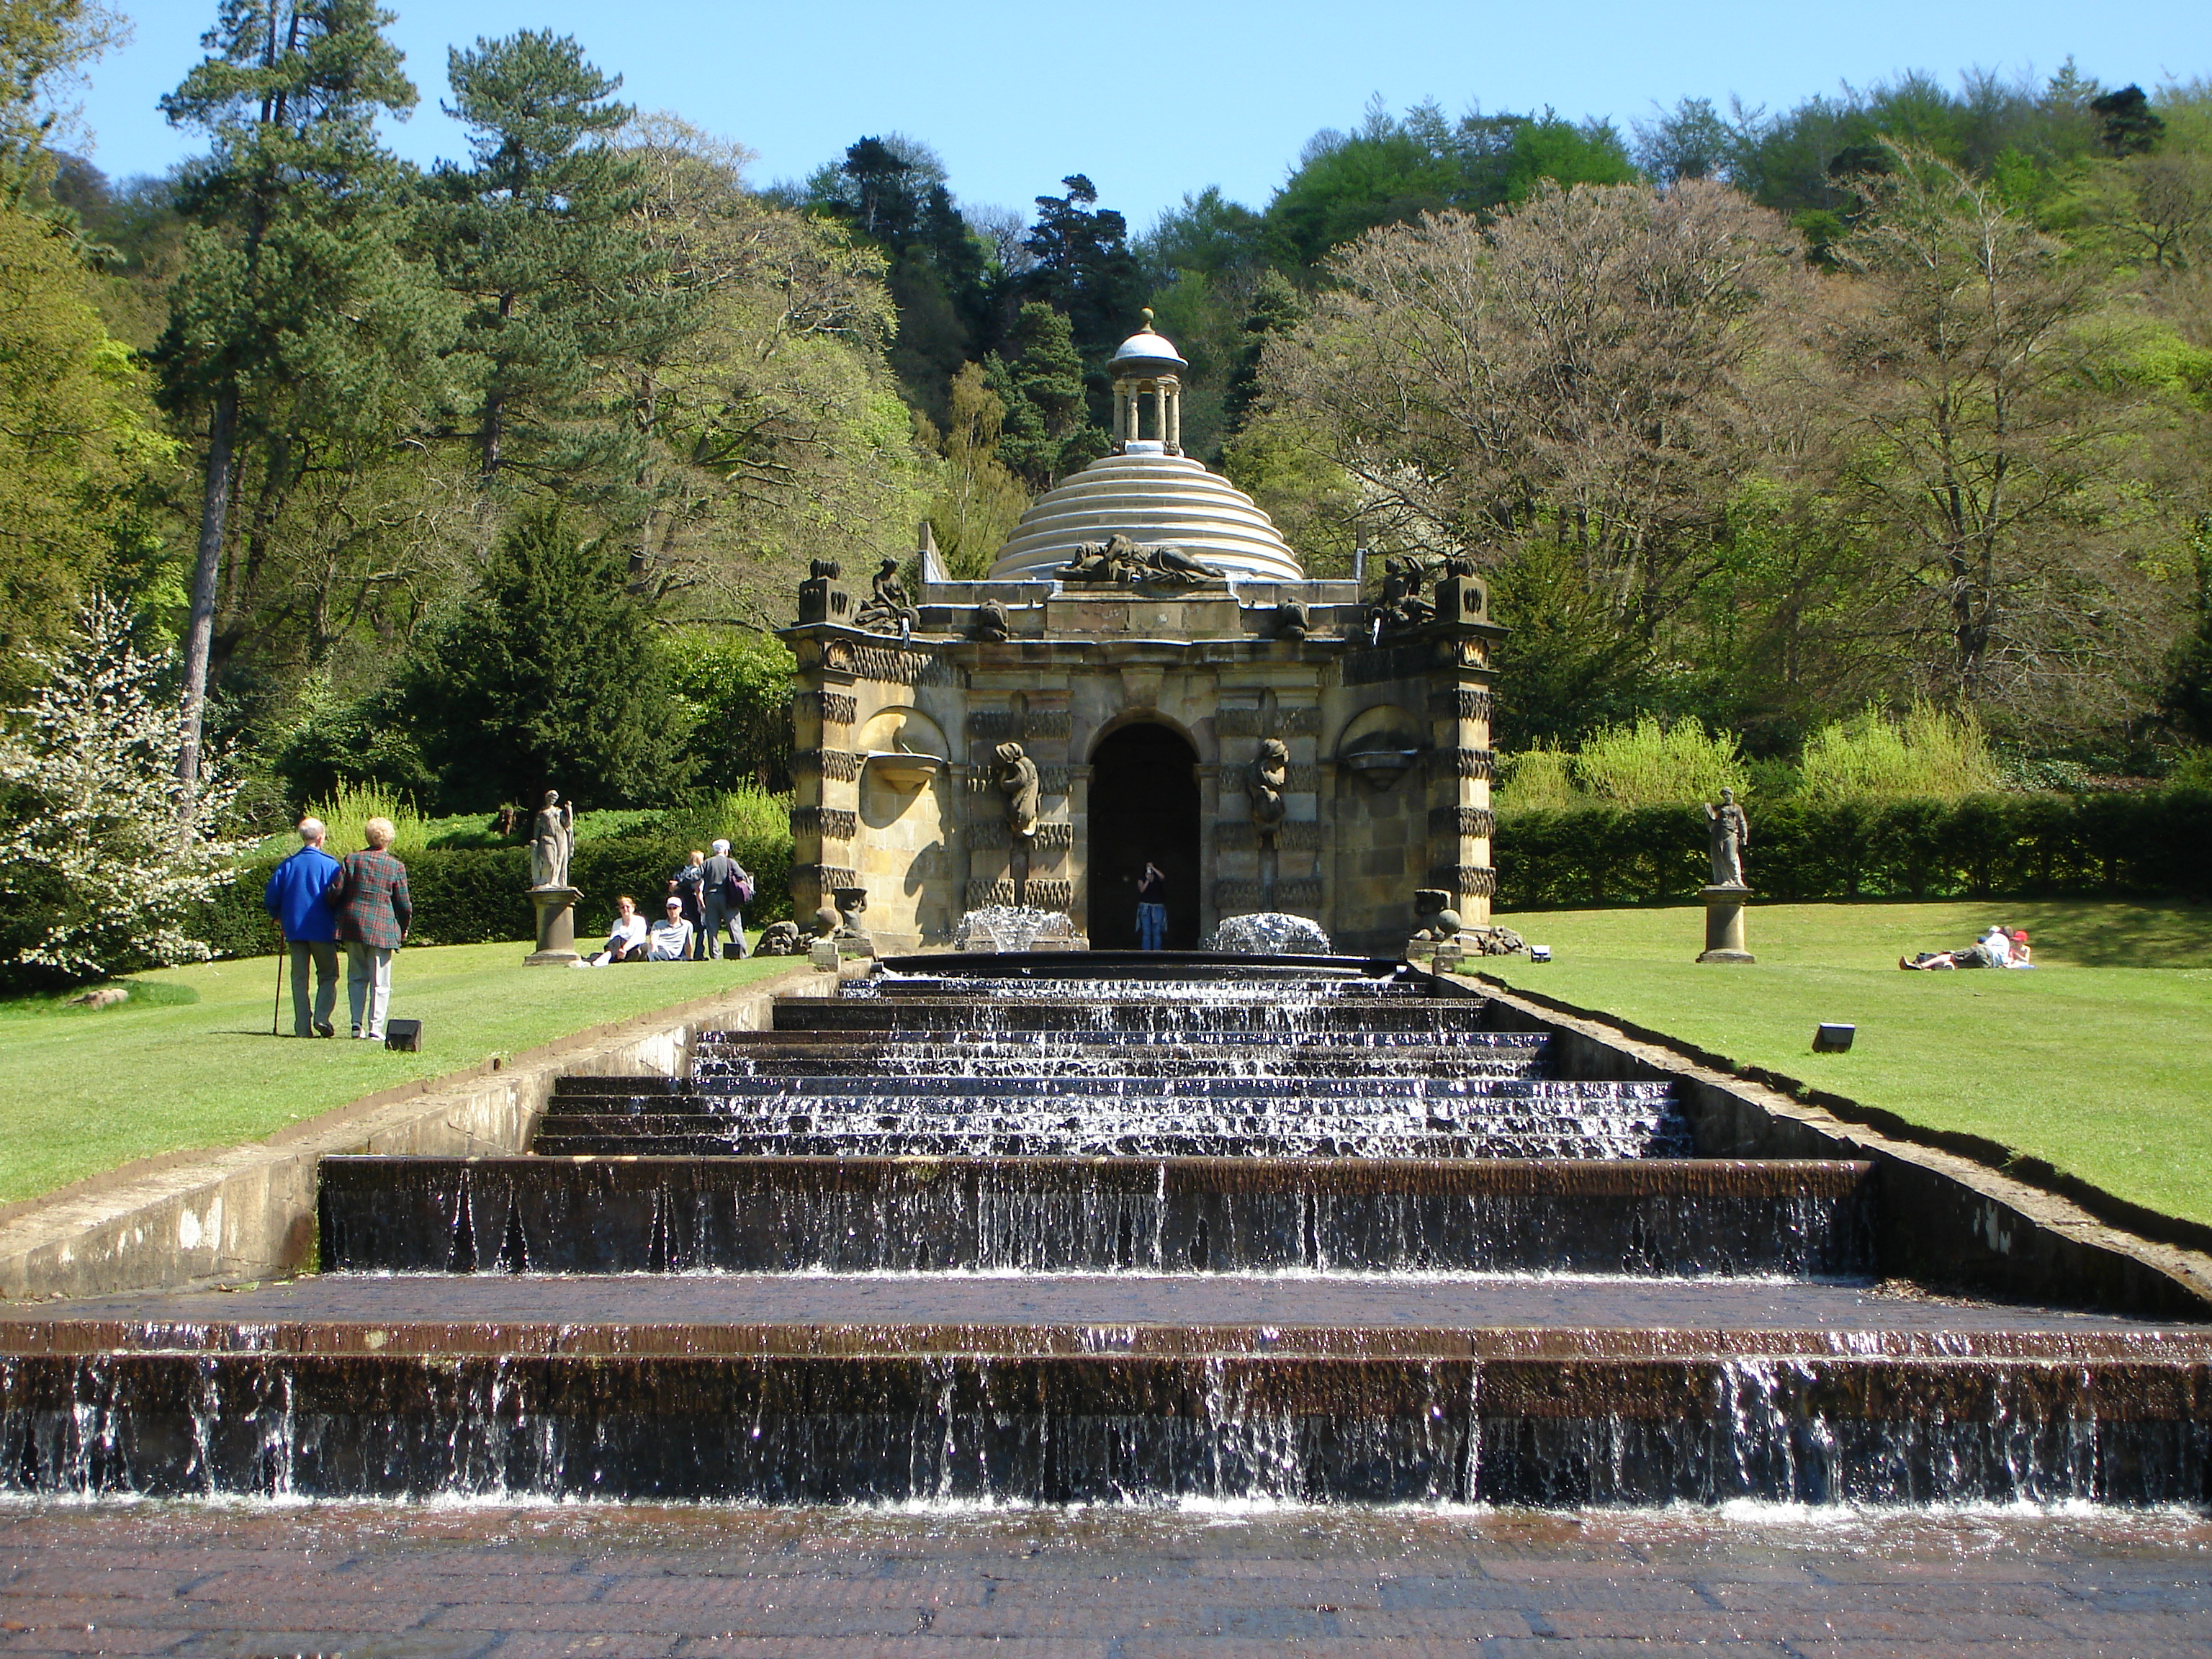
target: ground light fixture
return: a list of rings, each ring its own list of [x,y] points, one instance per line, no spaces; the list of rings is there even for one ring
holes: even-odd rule
[[[1851,1049],[1856,1032],[1855,1024],[1823,1023],[1817,1025],[1812,1045],[1812,1051],[1815,1053],[1844,1053]]]
[[[1549,963],[1552,959],[1552,950],[1548,945],[1531,945],[1528,948],[1528,958],[1531,963]]]
[[[387,1049],[408,1052],[420,1052],[422,1045],[422,1022],[415,1019],[392,1018],[387,1022],[385,1045]]]

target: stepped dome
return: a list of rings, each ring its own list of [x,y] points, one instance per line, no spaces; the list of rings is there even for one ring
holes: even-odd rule
[[[1040,580],[1072,559],[1077,546],[1123,535],[1139,544],[1167,544],[1235,579],[1296,581],[1304,578],[1296,556],[1264,512],[1243,492],[1179,452],[1180,375],[1188,368],[1171,342],[1152,330],[1148,310],[1144,328],[1121,345],[1112,362],[1116,395],[1115,451],[1064,480],[1036,500],[1018,522],[989,570],[991,580]],[[1141,437],[1146,402],[1154,405],[1154,438]]]

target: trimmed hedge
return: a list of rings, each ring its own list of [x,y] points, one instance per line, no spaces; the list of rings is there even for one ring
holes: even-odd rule
[[[531,939],[535,927],[533,909],[526,895],[530,876],[526,847],[420,849],[404,858],[415,914],[410,943],[449,945]],[[649,920],[659,916],[668,878],[688,860],[689,842],[659,836],[623,836],[580,842],[572,854],[571,882],[585,894],[577,905],[578,938],[594,938],[611,921],[617,896],[629,893]],[[199,934],[223,957],[270,954],[278,948],[275,927],[261,906],[262,893],[278,860],[268,859],[241,867],[237,882],[207,908]],[[746,913],[749,925],[788,918],[790,845],[787,840],[774,846],[738,847],[736,853],[755,879],[757,900]]]
[[[1765,900],[1811,901],[1869,897],[2197,896],[2212,890],[2212,792],[2167,787],[2125,794],[1979,796],[1951,802],[1934,800],[1752,803],[1752,842],[1745,860],[1749,885]],[[1688,899],[1710,879],[1706,820],[1698,806],[1531,811],[1501,817],[1493,845],[1499,911]]]

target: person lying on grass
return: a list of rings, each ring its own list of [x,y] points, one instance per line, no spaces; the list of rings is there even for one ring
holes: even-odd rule
[[[1953,951],[1936,953],[1921,953],[1910,959],[1900,955],[1898,965],[1903,970],[1938,970],[1986,967],[2002,968],[2008,965],[2012,946],[2011,933],[2001,924],[1993,925],[1975,945]]]

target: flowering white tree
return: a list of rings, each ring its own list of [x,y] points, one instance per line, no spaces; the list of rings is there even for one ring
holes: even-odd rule
[[[249,843],[222,838],[216,829],[238,788],[224,768],[203,769],[196,787],[187,790],[176,775],[182,720],[167,656],[148,657],[133,647],[123,608],[96,594],[80,613],[73,641],[56,653],[33,656],[46,681],[28,706],[9,713],[0,728],[0,897],[29,925],[12,959],[76,978],[95,977],[134,963],[204,960],[212,951],[185,931],[190,912],[234,878],[231,862]]]

